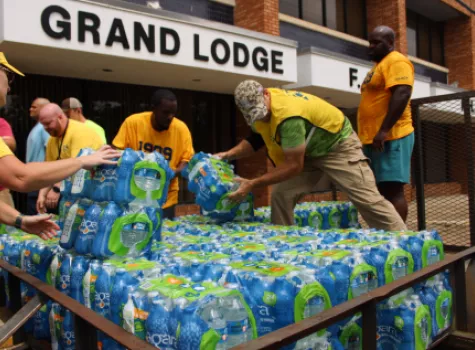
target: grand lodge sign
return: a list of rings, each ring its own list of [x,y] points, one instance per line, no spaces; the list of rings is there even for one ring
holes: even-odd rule
[[[34,45],[42,45],[101,54],[118,56],[229,72],[289,81],[296,81],[296,47],[267,36],[256,37],[255,32],[243,31],[238,35],[235,27],[217,24],[215,29],[214,22],[203,22],[191,23],[157,15],[107,7],[97,4],[68,0],[0,0],[4,16],[4,38],[20,42],[29,42]]]

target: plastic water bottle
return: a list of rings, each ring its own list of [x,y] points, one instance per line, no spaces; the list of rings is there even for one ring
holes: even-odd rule
[[[83,219],[79,228],[79,234],[75,242],[75,249],[78,254],[92,254],[92,245],[93,241],[98,229],[100,218],[102,211],[102,207],[97,204],[92,204],[86,211],[84,215]]]
[[[117,268],[115,272],[114,282],[111,288],[110,300],[111,310],[111,319],[115,324],[120,325],[120,309],[124,293],[124,292],[132,279],[128,273],[125,268]]]
[[[113,284],[115,269],[113,265],[109,263],[103,263],[101,271],[96,281],[95,290],[95,296],[94,311],[95,311],[102,316],[108,319],[111,319],[111,312],[110,314],[111,306],[111,289]]]
[[[49,320],[51,340],[51,346],[52,350],[58,350],[62,349],[60,346],[61,332],[62,326],[61,305],[54,302],[51,306],[51,310],[49,316]]]
[[[65,254],[61,260],[61,264],[59,268],[59,277],[56,282],[57,283],[56,288],[61,292],[69,296],[70,294],[71,281],[72,265],[72,260],[73,258],[71,254]]]
[[[95,286],[97,278],[102,268],[100,260],[92,260],[86,273],[83,279],[83,289],[82,287],[84,304],[87,308],[91,309],[94,303],[95,293]]]
[[[92,186],[91,173],[89,170],[81,169],[72,176],[71,198],[91,198],[92,192]],[[79,153],[77,157],[85,156],[93,154],[95,152],[90,148],[82,148]]]
[[[231,304],[227,310],[224,310],[224,316],[226,320],[227,324],[228,340],[228,347],[231,348],[238,345],[246,342],[252,340],[253,336],[252,329],[247,312],[240,300],[239,297],[232,297]]]
[[[114,194],[114,200],[118,203],[124,205],[132,202],[135,198],[131,193],[130,189],[134,167],[136,163],[140,160],[139,153],[129,148],[126,148],[123,153],[119,161],[116,173],[117,175],[117,179],[116,190]]]
[[[49,340],[51,336],[50,334],[49,319],[49,314],[50,316],[52,302],[48,301],[43,307],[41,307],[34,317],[34,322],[33,337],[39,340],[43,339],[45,340]]]
[[[83,256],[76,256],[72,261],[72,265],[70,294],[71,298],[72,298],[84,305],[84,296],[82,291],[83,283],[83,279],[89,267],[89,259]]]
[[[72,312],[64,308],[63,309],[63,318],[61,330],[61,339],[60,337],[61,350],[75,350],[75,336],[74,327],[73,316]]]
[[[108,248],[111,231],[115,220],[121,216],[122,211],[118,205],[113,202],[108,203],[103,212],[101,218],[96,235],[94,238],[92,246],[92,254],[96,257],[105,258],[111,256],[112,254]]]
[[[304,318],[308,318],[321,312],[325,310],[325,305],[324,300],[322,297],[318,296],[314,297],[307,301],[307,303],[304,310]]]
[[[227,342],[227,323],[219,309],[213,306],[209,312],[208,324],[210,328],[215,329],[220,336],[220,340],[216,346],[214,350],[224,350],[228,349]]]
[[[156,170],[152,169],[143,168],[135,171],[135,177],[134,175],[135,183],[138,188],[148,193],[160,189],[161,186],[160,175]]]
[[[171,320],[172,315],[171,310],[164,307],[159,299],[155,299],[152,303],[150,314],[146,322],[146,341],[156,347],[165,350],[178,350],[176,335],[176,329],[173,328]],[[186,322],[183,323],[181,332],[186,335]]]
[[[107,165],[102,165],[96,168],[92,181],[93,187],[93,191],[91,197],[92,200],[96,202],[112,201],[114,199],[114,195],[116,191],[117,175],[116,173],[117,169],[117,165],[109,165],[105,164]]]

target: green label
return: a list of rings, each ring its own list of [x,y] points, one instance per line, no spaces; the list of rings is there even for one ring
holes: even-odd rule
[[[230,256],[226,254],[216,253],[209,253],[198,251],[189,251],[187,252],[175,253],[174,256],[178,257],[184,260],[191,261],[195,261],[204,262],[222,259],[230,258]]]
[[[404,326],[404,320],[399,316],[395,316],[394,323],[396,328],[399,328],[397,329],[402,330]]]
[[[153,291],[157,291],[163,295],[170,298],[175,299],[184,297],[186,299],[191,302],[202,298],[210,294],[222,296],[231,295],[232,290],[217,286],[213,282],[194,283],[187,279],[173,275],[167,275],[162,278],[148,280],[139,287],[146,292]]]
[[[271,292],[265,291],[263,297],[263,302],[268,305],[274,307],[277,301],[277,298],[275,294]]]
[[[299,243],[303,243],[314,240],[317,240],[317,237],[299,236],[295,236],[279,235],[281,236],[276,236],[269,238],[269,241],[275,241],[289,243],[294,243],[298,244]]]
[[[317,251],[309,253],[306,253],[305,256],[308,256],[318,258],[330,258],[334,260],[340,260],[352,254],[351,253],[350,251],[340,250],[325,250],[323,251]]]
[[[266,246],[264,244],[250,243],[238,243],[234,244],[227,246],[232,249],[232,248],[236,249],[240,251],[247,252],[251,252],[264,251],[266,250]]]
[[[32,259],[33,263],[38,264],[40,264],[40,255],[35,253],[34,255],[33,253]]]
[[[195,244],[208,243],[212,241],[213,240],[209,237],[199,236],[188,235],[186,236],[182,236],[178,238],[179,241],[184,243]]]
[[[273,262],[263,261],[261,262],[235,262],[230,264],[231,268],[242,269],[240,270],[255,272],[266,275],[276,277],[284,276],[293,271],[299,270],[298,268],[291,265]]]

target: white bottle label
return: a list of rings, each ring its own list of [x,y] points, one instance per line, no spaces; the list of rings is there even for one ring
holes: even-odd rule
[[[75,174],[73,178],[73,182],[71,192],[73,194],[77,194],[82,192],[84,188],[84,186],[86,175],[86,170],[82,170],[84,169],[80,170]]]
[[[90,297],[90,288],[91,282],[90,284],[91,272],[91,268],[89,268],[86,273],[83,279],[83,294],[85,306],[90,309],[91,308]]]
[[[129,301],[125,304],[123,312],[123,319],[124,323],[123,324],[123,328],[130,333],[134,334],[134,328],[135,308],[132,300],[129,296]]]
[[[66,217],[62,233],[60,240],[61,243],[67,243],[69,240],[74,222],[75,220],[78,208],[78,204],[76,203],[71,206],[71,207]]]

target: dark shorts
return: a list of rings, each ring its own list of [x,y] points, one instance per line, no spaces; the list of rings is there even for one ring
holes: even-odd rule
[[[411,158],[414,145],[414,132],[400,139],[384,142],[384,152],[379,152],[373,149],[371,145],[365,145],[363,150],[365,154],[371,161],[371,168],[375,176],[377,183],[386,182],[410,183],[410,172]]]

